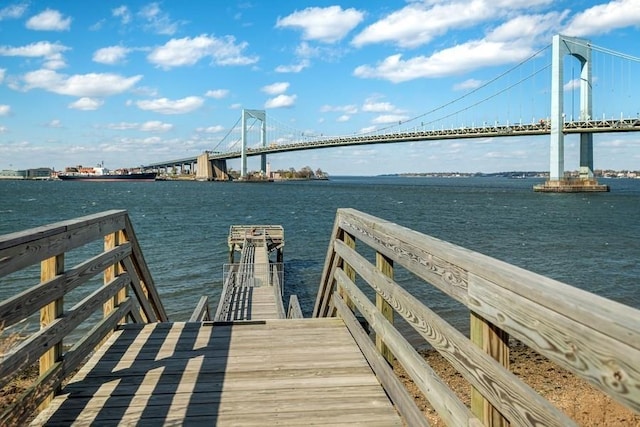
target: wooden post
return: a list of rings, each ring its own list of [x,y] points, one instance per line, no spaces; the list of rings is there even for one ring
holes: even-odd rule
[[[116,307],[123,301],[127,298],[128,294],[128,286],[124,286],[118,293],[115,298],[115,305]],[[127,242],[125,234],[123,230],[117,231],[116,240],[116,246]],[[122,272],[125,270],[123,265],[120,262],[117,266],[116,275]],[[131,274],[135,274],[135,272],[131,272]]]
[[[499,363],[507,369],[509,369],[509,335],[474,312],[471,312],[470,337],[471,341],[492,357]],[[471,394],[471,410],[485,426],[492,427],[505,427],[511,425],[494,406],[492,406],[489,401],[485,399],[479,391],[472,387]]]
[[[45,282],[54,278],[58,275],[64,273],[64,253],[45,260],[41,262],[41,282]],[[40,328],[43,329],[53,322],[57,318],[61,317],[64,311],[63,304],[63,299],[62,297],[43,307],[40,311]],[[39,372],[40,376],[47,372],[53,365],[62,358],[63,342],[62,340],[53,345],[49,350],[40,357],[39,362]],[[44,399],[40,407],[42,409],[49,405],[54,395],[59,390],[52,390],[48,397]]]
[[[109,234],[104,237],[104,250],[106,251],[115,248],[119,244],[120,234],[119,232],[114,232],[116,233]],[[116,278],[116,276],[120,273],[120,269],[119,265],[115,264],[106,268],[104,272],[104,284],[106,285]],[[103,304],[103,314],[105,318],[113,311],[117,304],[118,298],[118,294]]]
[[[344,242],[350,248],[355,250],[356,242],[355,237],[345,231],[341,229],[340,233],[338,238]],[[347,263],[340,259],[340,265],[345,273],[349,279],[355,283],[356,279],[356,273],[354,269]],[[346,292],[342,292],[341,294],[345,302],[350,309],[354,311],[355,307],[353,303],[349,298]]]
[[[376,256],[376,267],[386,276],[393,279],[393,261],[377,251]],[[376,293],[376,307],[392,325],[394,321],[394,311],[390,304],[386,302],[382,296],[378,293]],[[376,345],[377,349],[389,364],[393,364],[394,356],[390,350],[385,344],[380,336],[376,333]]]

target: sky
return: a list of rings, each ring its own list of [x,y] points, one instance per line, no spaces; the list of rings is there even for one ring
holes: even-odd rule
[[[589,1],[525,0],[290,1],[256,0],[127,1],[72,2],[61,1],[0,1],[0,170],[101,164],[113,169],[194,156],[206,150],[221,151],[238,148],[238,121],[242,109],[266,110],[269,143],[285,143],[323,136],[517,122],[531,123],[550,115],[550,43],[554,33],[589,39],[593,45],[629,55],[625,58],[598,50],[592,58],[594,117],[637,117],[640,111],[640,0]],[[272,170],[309,167],[337,175],[370,175],[411,172],[549,170],[549,137],[524,137],[434,141],[314,150],[268,156]],[[640,133],[595,135],[594,140],[595,168],[640,170]],[[579,63],[565,60],[565,117],[577,116]],[[565,169],[577,169],[579,160],[577,136],[565,138]],[[259,159],[250,159],[249,169],[259,169]],[[230,160],[229,167],[239,170],[239,162]]]

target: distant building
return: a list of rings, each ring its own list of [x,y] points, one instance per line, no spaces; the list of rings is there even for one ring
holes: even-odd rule
[[[33,168],[35,169],[19,170],[0,170],[0,179],[50,179],[54,171],[50,168]]]

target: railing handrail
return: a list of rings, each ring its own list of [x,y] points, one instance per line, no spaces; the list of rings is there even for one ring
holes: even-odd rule
[[[440,393],[432,393],[438,381],[430,380],[434,374],[417,360],[410,346],[399,337],[393,338],[391,321],[393,312],[402,316],[469,381],[481,398],[511,422],[526,425],[537,420],[552,425],[567,425],[573,422],[507,370],[509,334],[529,347],[596,386],[616,400],[636,411],[640,411],[640,311],[543,276],[352,209],[338,209],[313,315],[317,317],[333,315],[341,305],[336,299],[344,300],[352,309],[358,309],[400,362],[409,366],[417,385],[422,381],[425,394],[440,414],[451,417],[449,423],[468,422],[472,417],[461,407],[455,415],[455,395],[447,403]],[[355,241],[370,247],[391,265],[398,265],[468,307],[472,315],[471,342],[406,291],[378,266],[372,264],[355,250]],[[355,284],[356,275],[376,291],[376,305],[368,301]],[[486,421],[487,414],[471,404],[475,415]],[[385,313],[385,305],[392,314]]]
[[[6,385],[25,368],[40,360],[40,377],[0,417],[0,424],[7,425],[20,424],[39,409],[47,405],[64,380],[73,373],[92,351],[98,346],[124,321],[145,322],[167,321],[167,316],[148,269],[127,212],[123,210],[112,210],[0,236],[0,278],[38,263],[41,270],[39,283],[0,303],[0,325],[5,329],[40,311],[40,329],[6,350],[0,359],[0,387]],[[102,252],[67,269],[64,264],[65,253],[102,239],[105,247]],[[104,284],[72,307],[65,310],[64,299],[69,292],[102,274]],[[104,317],[70,348],[63,348],[63,340],[100,308]]]

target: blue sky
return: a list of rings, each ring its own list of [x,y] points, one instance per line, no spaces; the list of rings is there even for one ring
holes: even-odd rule
[[[549,115],[549,44],[556,33],[588,38],[593,44],[640,58],[640,2],[636,0],[596,1],[510,0],[341,1],[120,1],[80,2],[35,0],[24,2],[0,1],[0,169],[92,165],[103,161],[108,168],[126,167],[200,154],[204,150],[225,150],[238,138],[235,124],[242,108],[267,110],[268,142],[287,142],[320,135],[342,135],[417,127],[432,128],[537,120]],[[534,137],[409,143],[308,151],[270,156],[271,169],[310,166],[337,175],[368,175],[401,172],[456,171],[548,170],[548,137]],[[640,112],[639,63],[599,52],[594,53],[594,116],[633,117]],[[595,168],[640,169],[640,133],[595,136]],[[572,116],[577,102],[572,82],[580,72],[565,64],[565,113]],[[578,168],[577,138],[566,138],[565,168]],[[483,88],[486,83],[510,69],[506,76]],[[249,168],[258,169],[257,160],[251,160]],[[438,107],[462,97],[444,109]],[[516,66],[542,49],[536,57]]]

